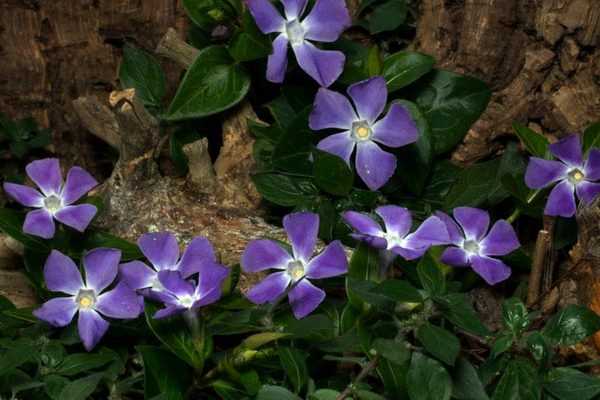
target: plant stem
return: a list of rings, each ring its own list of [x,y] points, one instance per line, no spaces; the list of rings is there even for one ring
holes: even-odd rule
[[[521,209],[520,208],[516,208],[513,212],[506,220],[507,222],[511,224],[519,217],[521,213]],[[527,204],[531,204],[531,203],[537,196],[540,192],[540,190],[536,190],[527,198],[526,203]]]
[[[358,383],[359,383],[364,379],[376,368],[379,361],[379,355],[374,356],[362,369],[359,374],[354,381],[347,386],[341,394],[337,396],[336,400],[343,400],[350,396]]]

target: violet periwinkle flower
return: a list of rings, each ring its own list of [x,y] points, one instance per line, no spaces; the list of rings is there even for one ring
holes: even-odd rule
[[[363,241],[378,249],[384,249],[401,256],[407,260],[412,260],[420,257],[433,245],[447,244],[449,240],[447,229],[442,220],[435,216],[428,217],[414,232],[410,233],[412,225],[412,219],[409,209],[397,206],[390,205],[378,207],[375,211],[383,221],[385,229],[377,222],[365,214],[353,211],[344,212],[343,219],[356,231],[350,235],[358,240]]]
[[[284,8],[285,18],[281,16],[279,12],[269,0],[246,0],[249,9],[259,29],[266,34],[275,32],[279,33],[273,43],[273,51],[268,60],[266,77],[269,81],[277,83],[283,82],[287,65],[287,52],[290,44],[300,67],[303,70],[322,86],[328,87],[340,76],[343,70],[345,59],[344,55],[341,51],[322,50],[314,46],[310,41],[323,42],[334,42],[351,23],[349,13],[344,0],[317,0],[309,14],[301,20],[307,5],[307,0],[282,0]]]
[[[600,180],[600,150],[596,149],[591,150],[586,160],[583,159],[581,143],[578,135],[572,135],[549,146],[550,152],[560,161],[548,160],[531,156],[525,176],[525,184],[532,189],[541,189],[558,182],[550,193],[545,207],[544,214],[554,216],[571,217],[576,213],[575,194],[586,204],[591,203],[600,193],[600,182],[594,182]]]
[[[168,297],[163,296],[165,288],[160,278],[160,271],[175,271],[181,274],[181,279],[185,280],[197,273],[211,273],[213,269],[227,273],[228,269],[218,264],[212,245],[205,237],[197,237],[192,240],[184,251],[181,257],[176,237],[171,233],[167,232],[146,233],[138,239],[138,246],[150,263],[151,267],[141,261],[133,261],[120,265],[120,271],[121,277],[126,284],[133,289],[138,290],[147,297],[158,300],[173,299],[166,293]]]
[[[319,130],[331,128],[344,129],[341,133],[334,134],[320,141],[317,146],[321,150],[337,155],[350,165],[350,158],[356,146],[357,149],[355,163],[357,173],[371,190],[376,190],[383,186],[392,176],[396,167],[396,156],[379,148],[379,143],[394,148],[400,147],[415,142],[418,138],[418,130],[407,109],[396,103],[392,104],[387,114],[382,118],[377,120],[383,112],[387,101],[387,87],[383,77],[376,77],[350,85],[348,95],[353,99],[354,107],[343,94],[322,88],[317,92],[313,110],[309,118],[309,125],[312,130]]]
[[[23,232],[47,239],[53,238],[55,233],[55,226],[54,219],[81,232],[85,230],[97,212],[97,208],[91,204],[73,204],[98,184],[96,180],[86,171],[79,167],[73,167],[68,171],[67,178],[64,184],[60,167],[59,160],[55,158],[48,158],[31,162],[26,167],[26,172],[29,177],[38,187],[40,191],[28,186],[6,182],[3,186],[5,192],[15,200],[24,206],[38,209],[27,213],[23,227]]]
[[[51,291],[66,293],[67,297],[56,297],[49,300],[32,313],[38,318],[56,327],[67,326],[78,312],[78,327],[79,335],[85,348],[89,351],[94,348],[104,335],[109,327],[109,322],[102,316],[118,319],[136,319],[142,311],[140,297],[124,283],[120,281],[113,290],[105,291],[113,282],[117,276],[121,252],[115,249],[99,248],[87,252],[83,257],[83,266],[85,273],[85,281],[76,265],[71,259],[55,249],[51,252],[44,266],[44,275],[47,288]]]
[[[283,218],[283,225],[292,247],[292,255],[274,240],[254,240],[248,244],[242,256],[241,265],[245,272],[257,272],[269,269],[280,270],[269,275],[261,282],[252,288],[246,296],[255,304],[262,304],[276,301],[293,285],[288,294],[288,298],[294,315],[298,319],[303,318],[316,309],[326,296],[325,292],[311,283],[309,279],[322,279],[336,276],[346,273],[348,269],[348,264],[344,250],[340,241],[332,241],[317,257],[312,257],[315,250],[319,225],[319,215],[308,212],[291,213]]]
[[[498,220],[488,232],[490,221],[489,213],[480,209],[468,207],[458,207],[453,210],[454,219],[442,212],[436,212],[437,216],[445,222],[450,241],[453,246],[446,248],[441,257],[441,261],[449,265],[460,267],[469,266],[489,284],[493,285],[507,279],[511,273],[510,269],[505,263],[493,257],[506,255],[520,247],[520,243],[512,226],[506,220]]]

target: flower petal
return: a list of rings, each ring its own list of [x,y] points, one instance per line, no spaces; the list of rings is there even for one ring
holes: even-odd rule
[[[593,149],[589,151],[589,153],[584,168],[584,174],[586,179],[590,181],[595,181],[600,179],[600,149]]]
[[[486,256],[503,256],[515,250],[520,247],[520,244],[516,234],[512,226],[506,220],[499,220],[493,225],[488,234],[480,243],[480,254]]]
[[[33,315],[37,318],[46,322],[55,327],[62,327],[68,325],[72,320],[77,311],[78,307],[73,297],[56,297],[58,298],[53,298],[46,302],[39,308],[33,311]]]
[[[339,93],[325,88],[320,88],[317,93],[314,102],[312,111],[309,117],[309,127],[313,130],[319,130],[331,128],[336,128],[348,130],[352,128],[352,125],[358,118],[350,102],[346,97]]]
[[[358,241],[362,241],[368,244],[369,246],[380,249],[386,249],[388,245],[386,239],[379,237],[375,236],[367,235],[353,233],[349,235]]]
[[[186,279],[190,276],[202,270],[206,266],[216,263],[216,258],[213,247],[209,240],[204,237],[197,237],[192,240],[184,251],[177,268],[184,278]]]
[[[179,314],[183,313],[187,309],[185,307],[174,305],[176,304],[171,304],[166,307],[162,309],[157,311],[153,316],[153,319],[161,319],[170,317]]]
[[[352,211],[348,211],[343,213],[343,219],[356,231],[361,234],[373,236],[382,236],[383,232],[380,225],[376,222],[370,217],[363,213]]]
[[[86,170],[76,166],[70,169],[67,175],[66,182],[62,190],[62,194],[61,196],[64,203],[68,205],[78,200],[93,188],[99,184]]]
[[[348,93],[352,100],[359,116],[360,120],[366,120],[371,126],[383,111],[387,102],[387,86],[384,78],[380,76],[377,76],[372,78],[352,84],[348,89]]]
[[[294,20],[299,18],[303,13],[307,3],[307,0],[281,0],[284,6],[284,10],[287,20]]]
[[[285,21],[273,4],[268,0],[246,0],[246,4],[257,25],[262,32],[266,34],[274,32],[281,32],[285,26]]]
[[[549,146],[550,152],[562,161],[574,167],[582,167],[583,161],[582,148],[580,139],[577,134],[573,134]]]
[[[581,181],[576,187],[577,196],[587,205],[594,201],[596,197],[600,194],[600,183],[596,183],[585,181]]]
[[[83,264],[85,272],[85,276],[86,286],[94,290],[98,296],[101,292],[105,289],[114,281],[118,273],[118,268],[121,256],[121,251],[116,249],[104,248],[97,248],[86,253],[83,257]]]
[[[382,219],[385,226],[386,232],[397,236],[400,238],[404,238],[409,231],[412,225],[412,217],[410,212],[407,208],[391,205],[378,207],[375,211]]]
[[[194,285],[184,279],[178,271],[163,270],[158,273],[159,282],[163,285],[165,289],[173,294],[179,298],[187,296],[193,296],[195,289]]]
[[[322,279],[340,275],[346,273],[348,270],[348,263],[344,249],[340,241],[338,240],[332,242],[317,256],[310,261],[306,267],[305,274],[308,278],[315,279]]]
[[[417,248],[396,246],[389,250],[394,253],[403,257],[404,259],[410,261],[422,257],[425,252],[427,251],[427,247],[415,247]]]
[[[121,281],[114,289],[100,295],[95,306],[100,313],[111,318],[122,319],[134,319],[138,317],[142,311],[140,297],[125,283]]]
[[[485,280],[490,285],[494,285],[507,279],[511,274],[511,269],[501,261],[493,258],[481,256],[472,256],[471,259],[473,270]]]
[[[110,324],[105,320],[94,310],[80,310],[78,321],[78,329],[80,337],[86,350],[91,351],[106,333]]]
[[[213,303],[219,300],[222,294],[222,290],[220,286],[218,287],[214,287],[206,292],[203,292],[198,300],[194,302],[191,308],[194,309],[208,305]]]
[[[216,263],[204,265],[202,269],[199,273],[199,279],[196,291],[198,295],[204,298],[210,293],[214,293],[217,292],[219,297],[222,284],[229,274],[230,270],[226,267]]]
[[[249,290],[246,296],[252,302],[256,304],[262,304],[273,301],[283,294],[288,286],[291,280],[287,272],[277,272],[269,275],[259,283]]]
[[[396,156],[380,149],[378,145],[370,141],[362,142],[357,144],[356,169],[358,174],[368,187],[373,191],[377,190],[383,186],[392,176],[396,167]]]
[[[490,220],[488,212],[480,209],[469,207],[458,207],[453,210],[453,215],[456,220],[461,226],[467,240],[474,240],[478,242],[482,239],[488,230]]]
[[[449,238],[448,232],[444,223],[441,219],[435,216],[431,216],[424,221],[416,230],[416,231],[408,235],[405,239],[407,243],[407,248],[418,249],[425,247],[426,248],[437,245],[448,244],[450,239]]]
[[[390,147],[400,147],[417,141],[419,136],[419,132],[416,125],[407,109],[399,104],[393,103],[387,114],[381,119],[374,124],[372,128],[373,132],[372,140],[383,144]]]
[[[302,21],[302,25],[306,31],[305,38],[321,42],[333,42],[337,40],[343,31],[351,25],[351,19],[345,1],[341,0],[317,0],[314,6],[306,18]]]
[[[316,244],[319,227],[319,218],[318,214],[307,212],[299,212],[286,215],[283,219],[283,226],[286,232],[293,250],[294,258],[308,262],[314,252]]]
[[[327,87],[337,80],[343,71],[345,60],[345,56],[342,52],[333,50],[321,50],[309,42],[303,43],[292,47],[300,67],[304,71],[323,87]]]
[[[151,287],[155,279],[157,279],[157,273],[143,262],[137,260],[121,264],[119,267],[119,275],[121,280],[127,284],[130,288],[136,290]]]
[[[445,249],[441,256],[440,261],[448,265],[459,267],[463,267],[469,265],[469,258],[466,252],[462,248],[456,247],[449,247]]]
[[[52,250],[45,263],[44,268],[44,277],[48,290],[55,292],[61,292],[73,295],[77,295],[80,289],[84,287],[84,284],[79,270],[74,262],[67,256],[56,250]]]
[[[436,211],[434,215],[440,218],[445,225],[448,233],[449,238],[449,242],[453,244],[461,244],[464,238],[464,235],[461,228],[457,224],[450,216],[445,213],[440,211]]]
[[[47,158],[45,159],[37,160],[30,163],[26,166],[26,170],[27,174],[31,179],[41,190],[43,194],[47,196],[54,195],[59,195],[61,191],[62,181],[62,174],[60,168],[60,164],[58,158]]]
[[[345,161],[348,166],[350,166],[350,158],[355,147],[355,143],[352,139],[350,135],[350,131],[346,131],[340,133],[331,135],[321,140],[317,145],[318,149],[329,153],[337,156],[341,158]]]
[[[43,207],[44,201],[44,197],[35,189],[28,186],[6,182],[3,185],[4,191],[12,198],[19,203],[27,207]]]
[[[158,232],[156,233],[148,233],[141,236],[138,241],[138,245],[145,256],[158,270],[163,269],[174,269],[177,264],[179,256],[179,249],[176,238],[174,235],[168,232]]]
[[[286,251],[278,244],[271,240],[252,240],[246,247],[241,259],[241,267],[246,272],[257,272],[269,269],[286,269],[289,262],[293,260],[290,254]]]
[[[305,317],[316,309],[326,296],[325,292],[321,289],[313,285],[310,281],[303,279],[289,292],[289,301],[294,315],[297,320]]]
[[[43,208],[38,210],[30,211],[26,216],[23,226],[23,232],[46,239],[51,239],[55,233],[55,224],[51,214]]]
[[[564,163],[557,161],[553,161],[535,157],[531,157],[525,175],[525,182],[528,187],[534,189],[540,189],[565,177],[568,172],[568,168]]]
[[[273,42],[273,51],[268,57],[266,77],[269,82],[280,83],[284,81],[284,79],[288,63],[287,51],[289,43],[288,40],[284,34],[280,34]]]
[[[566,180],[564,180],[554,187],[550,193],[545,207],[544,214],[552,216],[572,217],[576,211],[574,189],[574,185]]]
[[[54,214],[55,219],[64,224],[80,232],[84,232],[98,211],[96,206],[89,204],[81,204],[79,205],[73,205],[64,207]]]

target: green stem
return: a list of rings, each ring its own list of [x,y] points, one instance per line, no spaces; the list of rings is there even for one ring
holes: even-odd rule
[[[521,213],[521,209],[520,208],[516,208],[513,212],[506,220],[511,224],[519,217]],[[531,204],[535,199],[540,192],[540,190],[536,190],[527,198],[526,203],[527,204]]]

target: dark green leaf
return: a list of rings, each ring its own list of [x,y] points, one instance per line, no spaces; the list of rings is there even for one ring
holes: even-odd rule
[[[557,368],[550,371],[547,378],[547,381],[544,385],[544,389],[560,400],[591,400],[600,394],[600,379],[581,372],[575,369],[569,368]]]
[[[309,395],[308,400],[336,400],[340,393],[340,392],[330,389],[319,389]]]
[[[386,79],[389,94],[406,86],[420,78],[431,70],[435,63],[435,59],[428,55],[416,52],[406,51],[402,51],[389,55],[384,60],[383,71],[382,75]]]
[[[315,151],[314,156],[313,172],[316,185],[326,192],[338,196],[346,196],[352,188],[354,175],[343,159],[329,153],[321,151]]]
[[[253,19],[247,9],[244,13],[242,26],[243,30],[238,31],[231,40],[228,50],[234,60],[238,62],[245,62],[267,57],[272,51],[272,46],[268,36],[262,34],[255,25]]]
[[[381,358],[378,363],[377,372],[383,382],[386,395],[386,398],[393,399],[404,399],[407,395],[407,375],[409,372],[409,363],[407,362],[402,365],[400,365],[385,358]]]
[[[238,386],[230,382],[220,379],[211,383],[211,386],[220,397],[221,399],[226,400],[237,400],[246,398],[246,393]]]
[[[283,387],[279,386],[267,385],[263,385],[256,398],[256,400],[300,400],[300,398]]]
[[[548,150],[549,143],[547,139],[542,135],[523,125],[517,122],[513,122],[513,128],[528,152],[532,155],[541,158],[545,158],[546,154]]]
[[[542,330],[542,334],[556,344],[563,346],[568,346],[573,345],[590,336],[600,330],[600,317],[588,308],[576,305],[569,305],[551,318]]]
[[[256,370],[252,369],[250,370],[244,371],[240,373],[240,381],[246,390],[250,395],[256,395],[260,389],[261,385],[260,379],[259,375]]]
[[[10,343],[10,347],[4,352],[0,358],[0,376],[1,376],[14,369],[26,363],[34,360],[36,356],[36,348],[33,342],[25,339],[19,339],[21,340],[14,341]]]
[[[349,265],[349,270],[347,276],[346,290],[349,302],[357,308],[362,309],[363,305],[363,301],[360,296],[353,292],[353,290],[348,283],[348,280],[353,280],[358,282],[363,281],[379,282],[381,280],[380,273],[380,263],[378,251],[365,243],[361,242],[352,254]],[[369,291],[372,287],[366,290]]]
[[[417,268],[419,279],[423,287],[431,296],[435,296],[444,294],[446,290],[446,283],[444,275],[438,264],[430,253],[431,252],[427,252],[418,263]]]
[[[537,373],[533,366],[528,361],[522,360],[514,360],[509,363],[507,368],[497,385],[493,396],[493,400],[539,400],[541,397],[541,385],[538,379]]]
[[[70,354],[62,361],[56,371],[56,373],[65,376],[73,376],[92,369],[96,369],[107,364],[108,363],[115,360],[115,354],[107,352],[103,353],[92,354],[84,353]]]
[[[222,23],[231,20],[234,16],[236,10],[231,6],[229,2],[221,0],[183,0],[183,5],[187,14],[194,24],[205,31],[209,31],[219,23]]]
[[[457,356],[458,356],[460,349],[460,343],[457,337],[452,333],[444,329],[431,324],[427,321],[417,329],[416,337],[429,353],[441,361],[448,365],[454,365]]]
[[[458,327],[474,334],[484,336],[488,335],[489,333],[488,329],[482,324],[469,299],[464,293],[452,293],[435,299],[440,307],[444,317]]]
[[[372,291],[373,293],[387,298],[392,301],[396,302],[415,303],[419,303],[424,300],[418,290],[407,281],[400,280],[388,279],[376,286]]]
[[[373,342],[372,348],[376,350],[378,354],[392,362],[401,365],[406,363],[410,358],[410,352],[405,342],[388,339],[378,338]]]
[[[104,374],[102,373],[96,373],[70,382],[65,385],[62,390],[59,397],[60,399],[79,400],[83,400],[88,399],[95,390],[98,385]]]
[[[186,73],[169,108],[166,119],[172,121],[193,118],[201,118],[221,112],[233,106],[243,99],[250,88],[250,79],[246,71],[240,65],[234,64],[225,47],[213,46],[201,50],[195,61]]]
[[[414,351],[407,377],[407,387],[411,400],[449,400],[452,392],[452,382],[448,373],[440,363]]]
[[[295,393],[299,393],[308,380],[308,372],[306,364],[306,356],[298,349],[286,347],[279,347],[278,352],[279,357],[282,367],[286,373],[294,388]]]
[[[583,149],[584,153],[588,151],[592,148],[600,148],[600,122],[591,125],[586,128],[583,134]]]
[[[193,130],[179,129],[169,136],[169,148],[170,156],[179,174],[182,175],[186,174],[188,170],[188,160],[183,150],[183,146],[194,142],[201,139],[201,136]]]
[[[504,335],[498,337],[495,341],[491,349],[490,357],[494,358],[505,352],[510,349],[513,343],[514,339],[514,335]]]
[[[141,258],[143,256],[137,245],[134,244],[124,239],[118,237],[106,232],[100,231],[89,231],[84,240],[83,245],[83,249],[91,249],[101,247],[105,247],[118,249],[122,251],[121,261],[128,261]]]
[[[153,56],[140,49],[128,45],[124,47],[123,58],[119,70],[119,78],[123,88],[134,88],[137,96],[145,105],[150,106],[159,107],[166,90],[165,76],[159,63]]]
[[[4,231],[7,235],[20,242],[25,246],[34,249],[38,252],[50,251],[48,243],[42,239],[23,233],[22,228],[24,220],[24,216],[22,213],[12,210],[4,208],[0,208],[0,230]]]
[[[484,387],[473,365],[463,358],[459,358],[452,372],[453,376],[453,391],[452,396],[460,400],[487,400],[489,399],[484,389]]]
[[[285,175],[270,173],[260,173],[253,176],[252,179],[256,186],[258,191],[265,199],[282,206],[294,206],[303,204],[308,202],[318,194],[318,190],[310,181],[302,179],[294,178]]]
[[[530,322],[529,318],[529,314],[526,307],[520,299],[516,298],[512,298],[505,300],[502,306],[504,325],[512,331],[515,336],[519,336],[528,327]]]
[[[148,346],[137,346],[136,348],[141,355],[144,367],[144,392],[146,398],[150,398],[159,394],[163,394],[166,400],[183,400],[185,394],[191,383],[191,369],[185,364],[170,353],[158,347]]]
[[[389,0],[375,8],[368,18],[370,34],[375,34],[396,29],[402,25],[405,21],[407,13],[407,6],[405,0]]]

